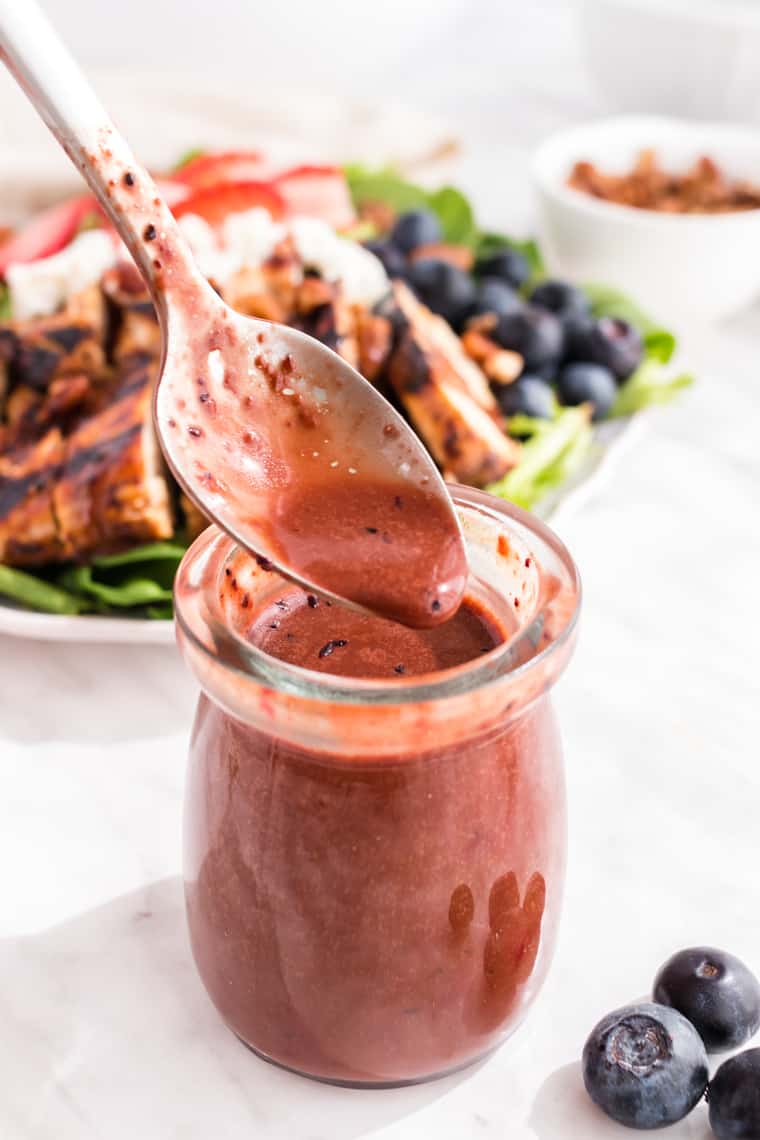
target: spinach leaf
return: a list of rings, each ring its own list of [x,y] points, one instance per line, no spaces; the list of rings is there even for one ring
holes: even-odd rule
[[[472,208],[466,197],[458,190],[450,186],[446,186],[428,196],[428,206],[439,216],[445,241],[453,244],[472,245],[475,239],[476,229]]]
[[[32,609],[52,614],[79,614],[90,608],[86,600],[72,592],[49,582],[42,577],[28,573],[12,567],[0,565],[0,593]]]
[[[533,239],[516,239],[498,232],[478,230],[474,250],[476,259],[485,258],[506,248],[515,250],[524,256],[531,271],[531,278],[535,279],[545,275],[545,267],[538,243]]]

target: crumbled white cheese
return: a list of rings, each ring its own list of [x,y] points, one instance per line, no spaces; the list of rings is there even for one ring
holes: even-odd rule
[[[222,243],[230,257],[237,257],[239,267],[257,268],[271,256],[279,242],[289,234],[304,264],[315,269],[329,281],[340,281],[348,300],[373,304],[387,293],[389,286],[387,275],[378,258],[354,241],[341,237],[325,222],[307,217],[297,217],[284,223],[276,223],[265,209],[255,209],[228,216],[222,226]]]
[[[243,212],[228,215],[222,226],[222,241],[227,250],[238,257],[240,266],[255,268],[271,256],[277,244],[285,237],[287,232],[284,226],[274,221],[268,211],[260,206]]]
[[[81,233],[65,248],[52,256],[26,264],[12,264],[7,271],[7,282],[10,289],[12,311],[15,318],[21,319],[52,314],[60,308],[69,297],[98,282],[105,271],[116,263],[117,251],[112,237],[103,231],[94,230]]]
[[[200,271],[217,285],[222,286],[241,266],[240,258],[235,251],[223,247],[214,229],[200,216],[191,214],[181,216],[178,224],[190,247]]]
[[[289,222],[289,229],[298,252],[305,264],[318,270],[322,276],[331,281],[340,281],[346,297],[351,301],[368,304],[373,304],[384,296],[389,287],[389,281],[382,264],[376,256],[356,242],[340,236],[327,224],[317,219],[298,217]]]
[[[188,214],[180,218],[179,225],[203,274],[221,287],[242,267],[257,268],[270,257],[281,240],[289,234],[302,261],[330,281],[340,281],[348,301],[372,305],[387,293],[390,283],[379,259],[356,242],[337,235],[329,225],[317,219],[298,217],[283,223],[275,222],[265,209],[255,208],[228,216],[218,232],[199,216]],[[22,319],[54,313],[74,294],[99,280],[103,273],[119,259],[128,256],[124,247],[103,231],[93,230],[80,235],[60,253],[35,262],[10,266],[7,272],[14,316]]]

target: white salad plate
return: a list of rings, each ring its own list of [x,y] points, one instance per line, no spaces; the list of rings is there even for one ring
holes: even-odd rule
[[[97,86],[138,152],[154,164],[168,163],[185,149],[198,144],[213,148],[256,147],[284,162],[339,161],[352,157],[378,165],[394,161],[424,182],[457,182],[456,162],[452,158],[452,134],[446,124],[426,114],[392,106],[379,107],[291,93],[274,100],[268,91],[266,101],[247,91],[232,90],[213,99],[194,82],[193,93],[173,78],[153,72],[141,74],[137,84],[132,76],[96,76]],[[14,220],[77,189],[76,174],[8,80],[0,74],[0,95],[4,100],[4,115],[0,127],[0,222]],[[0,598],[0,634],[57,642],[174,645],[174,625],[169,621],[87,615],[67,616],[31,612]],[[607,476],[612,464],[635,438],[646,413],[601,424],[587,458],[575,475],[540,505],[536,513],[555,523],[581,506]],[[488,220],[509,229],[509,218]]]

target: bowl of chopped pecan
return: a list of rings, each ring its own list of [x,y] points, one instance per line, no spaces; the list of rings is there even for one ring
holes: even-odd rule
[[[587,282],[606,280],[681,322],[690,319],[718,319],[743,309],[760,293],[760,131],[748,127],[698,123],[651,116],[621,116],[563,131],[546,140],[535,153],[533,171],[539,199],[540,222],[547,259],[553,271]]]

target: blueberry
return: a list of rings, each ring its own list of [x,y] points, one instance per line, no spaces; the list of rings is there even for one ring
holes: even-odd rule
[[[657,974],[654,985],[654,1001],[673,1007],[690,1020],[702,1037],[708,1052],[718,1052],[739,1047],[748,1041],[760,1027],[760,984],[754,974],[735,956],[712,948],[698,947],[679,952],[669,959]]]
[[[651,1129],[671,1124],[685,1117],[703,1096],[708,1080],[707,1058],[703,1043],[693,1026],[680,1014],[669,1007],[648,1003],[616,1010],[597,1024],[585,1044],[582,1063],[584,1084],[590,1097],[608,1116],[626,1126],[639,1129]]]
[[[492,335],[502,347],[518,352],[523,357],[525,370],[529,372],[558,363],[563,351],[563,332],[561,322],[552,314],[532,306],[523,306],[520,310],[500,316]]]
[[[548,280],[537,285],[530,295],[530,300],[533,304],[550,311],[562,319],[572,317],[588,315],[590,310],[587,296],[581,289],[567,282],[556,280]]]
[[[531,273],[528,262],[522,254],[515,250],[506,248],[496,253],[478,260],[475,267],[476,275],[482,277],[495,277],[504,281],[515,289],[519,288],[529,280]]]
[[[487,313],[494,313],[498,315],[503,315],[519,310],[523,303],[516,291],[504,281],[495,277],[486,277],[479,281],[475,288],[475,298],[469,315],[475,316]]]
[[[475,287],[469,275],[442,259],[424,258],[413,262],[408,268],[406,276],[409,283],[416,294],[432,311],[442,316],[457,328],[469,312],[475,297]]]
[[[717,1071],[709,1087],[709,1120],[711,1128],[718,1140],[756,1140],[760,1135],[760,1049],[755,1048],[739,1054],[724,1062]]]
[[[643,355],[643,345],[639,332],[629,324],[616,318],[606,317],[595,320],[590,318],[574,317],[565,323],[565,348],[567,361],[589,361],[603,365],[610,370],[619,382],[625,379],[638,367]]]
[[[403,253],[386,238],[367,241],[364,247],[379,259],[389,276],[393,278],[403,276],[406,268],[406,259]]]
[[[602,365],[586,362],[579,362],[564,366],[559,373],[557,383],[559,399],[562,404],[573,406],[588,402],[594,405],[592,419],[596,421],[605,417],[612,407],[617,394],[617,386],[614,377],[610,371]]]
[[[555,411],[555,397],[551,386],[544,380],[537,376],[526,374],[522,374],[518,379],[508,385],[500,385],[496,391],[496,396],[502,412],[507,416],[519,414],[541,419],[552,419]]]
[[[424,208],[403,213],[397,219],[390,235],[391,243],[404,253],[408,254],[421,245],[440,242],[442,238],[442,230],[438,215]]]

